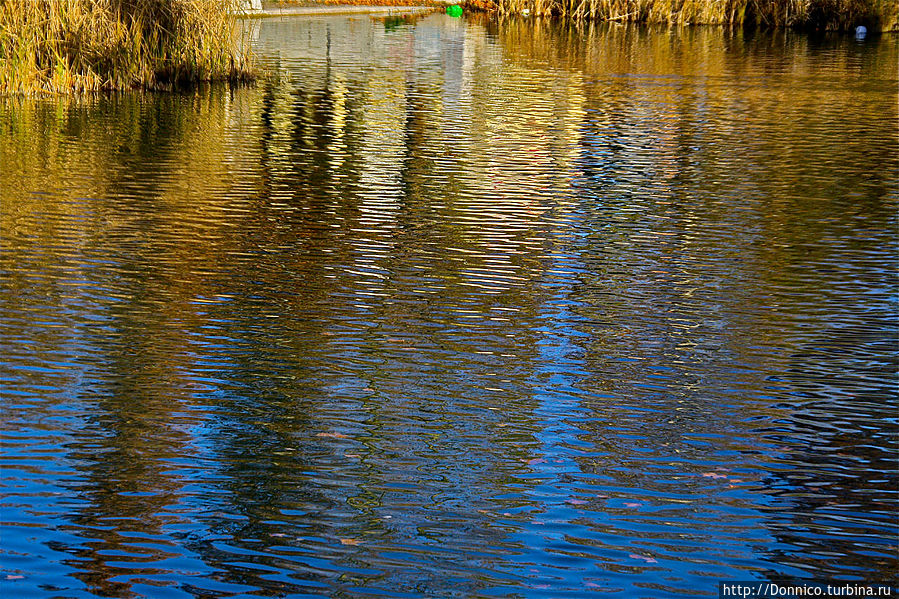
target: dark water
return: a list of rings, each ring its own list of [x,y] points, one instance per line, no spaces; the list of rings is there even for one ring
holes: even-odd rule
[[[494,24],[435,15],[416,22],[336,19],[263,21],[252,34],[270,76],[252,88],[209,87],[178,95],[126,94],[81,100],[0,101],[0,190],[2,194],[2,589],[14,597],[517,597],[580,597],[602,591],[621,597],[717,596],[718,580],[891,580],[897,571],[897,274],[899,183],[896,39],[729,33],[716,29],[567,28],[529,22]]]

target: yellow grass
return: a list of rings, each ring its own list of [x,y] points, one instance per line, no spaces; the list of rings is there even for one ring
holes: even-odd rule
[[[899,31],[899,3],[895,0],[471,0],[482,5],[485,1],[501,14],[529,14],[537,16],[559,16],[576,19],[677,24],[754,25],[773,27],[798,27],[823,30],[851,30],[862,24],[870,30]]]
[[[0,94],[64,93],[140,87],[164,88],[187,82],[218,79],[242,79],[250,76],[248,46],[240,39],[234,15],[228,10],[233,0],[1,0],[0,5]]]

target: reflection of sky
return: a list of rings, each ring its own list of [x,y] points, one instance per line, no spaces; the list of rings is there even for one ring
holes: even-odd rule
[[[585,587],[645,593],[713,591],[717,579],[890,571],[889,509],[892,444],[884,415],[895,406],[892,373],[888,249],[894,248],[895,181],[871,179],[893,134],[872,138],[869,155],[853,151],[844,122],[869,119],[844,87],[833,99],[846,114],[814,109],[820,89],[784,106],[840,127],[813,127],[844,160],[824,175],[814,170],[823,158],[801,128],[758,137],[773,124],[767,112],[738,113],[754,122],[741,134],[731,111],[749,100],[723,65],[712,79],[662,64],[655,37],[612,32],[604,52],[578,66],[579,45],[550,37],[526,47],[478,25],[437,16],[389,30],[378,21],[334,19],[261,22],[256,43],[276,75],[248,89],[100,101],[57,118],[54,106],[29,109],[46,144],[10,139],[21,171],[0,173],[3,206],[4,438],[11,519],[4,534],[3,566],[82,597],[86,586],[121,595],[184,577],[208,592],[433,592],[581,595]],[[781,84],[750,96],[754,102],[781,102],[790,72],[767,73]],[[813,174],[833,197],[802,196]],[[723,42],[720,31],[691,41],[703,49]],[[776,159],[782,170],[774,180],[764,170]],[[168,586],[174,597],[201,593]]]

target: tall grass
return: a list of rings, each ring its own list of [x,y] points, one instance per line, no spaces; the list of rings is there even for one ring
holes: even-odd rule
[[[756,25],[782,27],[801,27],[825,30],[848,30],[862,24],[873,30],[899,31],[899,2],[895,0],[491,0],[499,14],[517,14],[528,13],[539,16],[559,16],[576,19],[677,24],[705,24]]]
[[[1,0],[0,5],[0,93],[62,93],[139,87],[164,88],[190,81],[247,78],[250,74],[248,47],[241,39],[232,10],[238,8],[237,0]]]

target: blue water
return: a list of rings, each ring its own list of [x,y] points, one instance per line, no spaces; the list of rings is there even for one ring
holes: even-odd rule
[[[186,92],[36,100],[0,99],[0,307],[2,398],[0,589],[10,597],[581,597],[601,592],[624,597],[718,596],[718,581],[894,581],[897,570],[897,418],[899,142],[895,37],[807,36],[794,33],[729,33],[715,28],[657,29],[431,17],[405,21],[334,17],[259,21],[247,27],[265,74],[253,87],[206,86]]]

